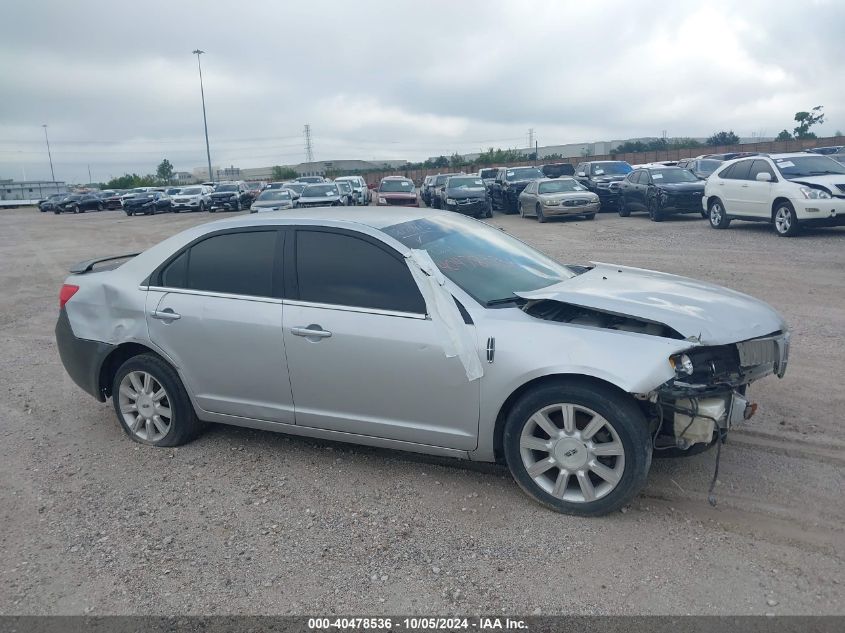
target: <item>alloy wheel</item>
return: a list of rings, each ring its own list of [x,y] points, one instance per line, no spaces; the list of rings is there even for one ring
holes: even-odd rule
[[[710,208],[710,222],[715,228],[721,224],[723,211],[721,206],[718,202],[714,202]]]
[[[781,234],[787,234],[791,228],[791,210],[784,206],[782,206],[777,209],[775,217],[775,224],[777,232]]]
[[[169,396],[159,381],[149,373],[144,371],[130,371],[121,381],[119,389],[119,404],[121,414],[128,429],[138,438],[148,442],[157,442],[164,438],[171,429],[172,419],[172,413]]]
[[[532,415],[523,427],[519,442],[521,459],[528,474],[537,486],[554,497],[568,502],[588,503],[606,496],[614,490],[622,478],[625,467],[625,451],[621,440],[612,424],[605,418],[587,407],[570,403],[557,403],[543,408]]]

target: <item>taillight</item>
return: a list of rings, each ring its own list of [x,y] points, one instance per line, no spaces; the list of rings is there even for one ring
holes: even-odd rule
[[[70,284],[64,284],[61,289],[60,293],[59,300],[60,309],[64,308],[65,305],[79,289],[79,286],[74,285]]]

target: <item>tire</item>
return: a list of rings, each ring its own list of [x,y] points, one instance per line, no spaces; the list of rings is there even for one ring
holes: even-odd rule
[[[731,220],[727,216],[722,201],[715,197],[708,205],[708,216],[711,227],[715,229],[725,229],[729,227]]]
[[[493,203],[489,202],[487,204],[486,211],[484,215],[485,218],[492,218],[493,216],[493,211],[492,204]]]
[[[546,222],[546,218],[543,213],[541,205],[538,203],[535,208],[538,223],[544,223]]]
[[[209,212],[212,213],[216,213],[216,209],[214,207],[210,207],[212,208],[209,208]]]
[[[79,206],[80,205],[75,205],[74,208],[74,213],[77,214],[85,212],[81,210]]]
[[[198,208],[200,212],[205,212],[206,208],[205,202],[201,201]]]
[[[161,447],[179,446],[192,440],[201,432],[203,425],[196,415],[186,391],[178,375],[173,368],[156,355],[142,354],[126,360],[116,372],[112,386],[112,400],[119,424],[130,438],[139,443]],[[147,393],[159,397],[158,402]],[[143,414],[145,410],[149,412],[149,418]],[[165,412],[170,412],[169,423]],[[144,380],[145,376],[149,378],[149,383]],[[159,395],[163,388],[164,396]]]
[[[125,212],[128,218],[134,215],[134,213],[130,211],[125,211]]]
[[[783,201],[777,205],[773,214],[773,221],[775,228],[777,234],[782,237],[795,237],[800,231],[800,226],[793,205],[787,201]]]
[[[631,213],[626,204],[623,197],[620,196],[618,203],[618,209],[617,209],[619,217],[629,217]]]
[[[648,214],[650,219],[654,222],[662,222],[664,218],[663,214],[661,212],[658,208],[657,202],[655,198],[653,198],[648,201]]]
[[[104,207],[102,203],[98,203],[97,210],[98,211],[102,212],[104,209]]]
[[[518,205],[518,212],[520,216],[524,219],[526,217],[525,215],[524,208],[521,202],[519,202]]]
[[[528,494],[543,505],[558,512],[582,516],[600,516],[618,509],[630,501],[645,485],[651,462],[652,446],[646,420],[634,401],[610,387],[585,380],[546,383],[522,395],[507,416],[503,437],[503,447],[507,464],[517,484]],[[591,451],[603,447],[605,454],[597,455]],[[580,439],[583,432],[591,433],[586,442]],[[572,426],[563,419],[564,415],[573,421]]]
[[[60,211],[58,210],[54,210],[54,214],[59,215],[60,213]]]
[[[594,220],[596,216],[595,212],[590,214],[587,214],[584,216],[586,220]]]
[[[710,216],[709,215],[708,211],[703,210],[700,212],[702,218],[706,219]]]
[[[238,199],[237,198],[236,203],[234,210],[236,212],[240,212],[242,208],[240,199]]]

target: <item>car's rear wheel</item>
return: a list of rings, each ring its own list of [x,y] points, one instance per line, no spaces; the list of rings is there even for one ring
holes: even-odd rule
[[[620,196],[618,202],[618,215],[621,217],[630,217],[630,212],[625,201],[624,197]]]
[[[539,223],[545,223],[546,219],[544,215],[542,209],[542,207],[538,202],[535,207],[536,216]]]
[[[775,229],[778,235],[784,237],[792,237],[798,234],[800,229],[799,223],[793,205],[787,201],[783,201],[778,204],[773,215]]]
[[[155,446],[168,447],[181,445],[193,439],[202,430],[202,423],[198,420],[187,394],[176,371],[160,358],[151,354],[143,354],[131,358],[122,364],[115,375],[112,388],[112,399],[119,423],[130,438],[141,443]]]
[[[708,216],[711,227],[717,229],[727,229],[731,221],[727,216],[725,209],[720,199],[716,198],[708,204]]]
[[[619,508],[632,499],[645,484],[651,461],[651,440],[643,414],[633,401],[608,387],[589,382],[548,383],[526,393],[509,412],[504,430],[503,445],[506,461],[515,480],[528,494],[545,506],[560,512],[584,516],[603,515]]]
[[[80,207],[79,205],[75,205],[74,208],[74,213],[78,214],[84,212]]]
[[[97,208],[97,210],[101,212],[104,210],[104,206],[102,203],[98,203]]]

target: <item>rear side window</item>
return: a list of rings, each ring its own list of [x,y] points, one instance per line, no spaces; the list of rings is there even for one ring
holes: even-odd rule
[[[719,173],[720,177],[727,179],[734,179],[741,180],[748,179],[749,172],[752,161],[748,160],[743,161],[739,161],[721,172]]]
[[[183,288],[204,291],[243,295],[269,297],[274,296],[273,289],[277,234],[276,230],[275,231],[245,232],[217,235],[197,243],[174,259],[161,273],[161,285],[165,287]]]
[[[297,276],[300,300],[318,303],[395,311],[420,314],[426,313],[424,300],[405,262],[366,240],[343,234],[319,231],[301,231],[297,232],[296,247]]]

